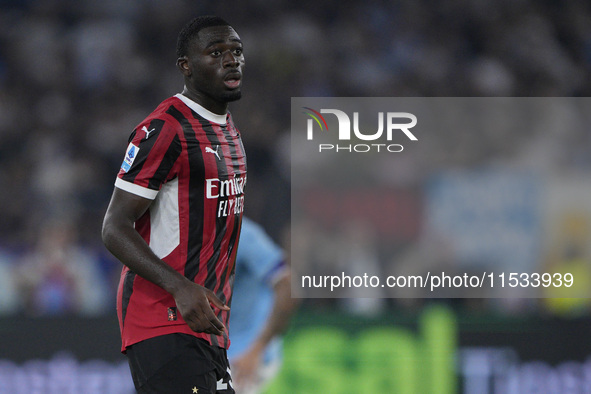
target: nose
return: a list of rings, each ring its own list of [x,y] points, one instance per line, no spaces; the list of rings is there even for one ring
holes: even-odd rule
[[[223,56],[222,61],[223,66],[226,67],[230,68],[234,68],[239,66],[239,62],[238,57],[234,55],[231,51],[227,51]]]

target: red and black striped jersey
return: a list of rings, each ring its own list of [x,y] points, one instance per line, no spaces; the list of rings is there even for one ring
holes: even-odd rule
[[[244,189],[246,181],[246,158],[240,134],[233,123],[230,114],[220,115],[212,113],[181,94],[177,94],[161,103],[131,134],[123,163],[114,186],[132,193],[153,200],[148,210],[135,224],[135,228],[158,257],[191,280],[212,290],[221,300],[230,306],[234,277],[236,253],[238,245],[244,202]],[[117,308],[122,338],[122,351],[134,343],[156,336],[172,333],[187,333],[207,340],[210,344],[228,348],[229,340],[226,332],[221,336],[193,332],[177,313],[173,297],[163,289],[139,276],[124,266],[118,289]],[[217,315],[229,330],[229,313],[215,309]]]

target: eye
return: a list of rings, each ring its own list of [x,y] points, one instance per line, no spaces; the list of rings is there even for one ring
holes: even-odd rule
[[[242,48],[238,48],[234,50],[234,54],[237,56],[241,56],[243,52]]]
[[[215,57],[216,57],[221,55],[221,51],[218,50],[214,50],[210,52],[211,55]]]

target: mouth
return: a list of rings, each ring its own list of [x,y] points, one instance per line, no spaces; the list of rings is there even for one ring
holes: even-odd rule
[[[224,79],[224,84],[227,88],[231,89],[235,89],[239,87],[241,83],[241,73],[237,72],[230,72],[232,73],[228,73]]]

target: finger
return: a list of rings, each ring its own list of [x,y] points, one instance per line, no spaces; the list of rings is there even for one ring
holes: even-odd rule
[[[212,309],[209,304],[208,304],[203,311],[203,317],[206,321],[207,327],[213,329],[217,335],[221,335],[226,329],[223,323],[218,318],[214,313]]]
[[[217,330],[219,330],[219,334],[217,335],[221,335],[223,331],[227,330],[226,329],[225,325],[214,315],[212,319],[210,319],[210,324]]]
[[[216,327],[212,324],[208,329],[209,333],[217,335],[223,335],[223,329],[220,329]]]
[[[189,326],[193,331],[207,333],[207,334],[222,335],[223,333],[221,330],[216,327],[210,322],[206,320],[205,321],[201,320],[199,321],[193,321],[187,322]]]
[[[192,311],[192,313],[189,313],[184,317],[185,321],[188,325],[193,331],[198,332],[211,333],[212,325],[210,321],[210,316],[207,316],[207,309],[215,317],[211,311],[211,308],[208,304],[205,311],[202,307],[200,312],[196,311]],[[216,331],[215,335],[219,335]]]
[[[223,334],[222,330],[221,330],[215,326],[212,322],[208,321],[204,321],[199,327],[201,328],[199,332],[203,332],[205,333],[217,335],[221,335]]]
[[[211,303],[218,308],[225,311],[229,311],[231,309],[226,305],[210,290],[206,291],[206,295],[210,303]]]
[[[185,321],[193,331],[198,332],[205,332],[206,330],[209,326],[208,322],[206,322],[201,319],[200,319],[198,315],[193,315],[188,318],[185,318]]]
[[[204,298],[203,301],[199,301],[196,306],[197,309],[192,311],[191,313],[187,313],[185,320],[191,329],[196,332],[203,332],[217,335],[221,335],[226,329],[223,323],[218,319],[209,303]]]

